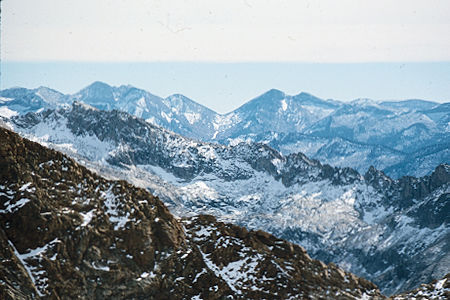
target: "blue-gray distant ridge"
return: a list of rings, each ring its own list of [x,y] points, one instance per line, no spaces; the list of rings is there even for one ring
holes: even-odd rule
[[[0,116],[9,117],[70,104],[74,101],[80,101],[102,110],[121,110],[143,119],[149,123],[160,126],[182,135],[202,141],[233,145],[242,142],[259,142],[267,144],[285,154],[301,152],[322,162],[341,167],[352,167],[363,173],[372,165],[396,179],[404,175],[421,176],[430,174],[438,164],[450,162],[450,103],[440,103],[418,99],[378,101],[363,98],[348,102],[321,99],[305,92],[292,96],[276,89],[272,89],[244,104],[232,112],[225,114],[219,114],[183,95],[176,94],[163,98],[129,85],[114,87],[98,81],[72,95],[66,95],[43,86],[36,89],[13,88],[0,91]]]

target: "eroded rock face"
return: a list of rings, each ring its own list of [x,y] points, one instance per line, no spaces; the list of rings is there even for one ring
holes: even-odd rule
[[[178,220],[171,214],[161,201],[144,190],[136,188],[124,181],[109,181],[98,176],[62,154],[21,138],[13,132],[0,128],[0,252],[1,256],[0,275],[0,298],[5,299],[30,299],[44,297],[55,299],[185,299],[257,299],[265,298],[280,299],[291,297],[301,299],[356,299],[366,295],[374,298],[382,298],[375,285],[342,270],[332,264],[327,265],[308,256],[303,248],[272,236],[262,231],[248,231],[244,228],[218,222],[212,216],[202,216]]]
[[[183,270],[188,262],[178,258],[178,254],[188,250],[187,240],[180,225],[161,202],[143,190],[134,188],[124,181],[112,182],[100,178],[61,154],[24,140],[12,133],[2,130],[1,137],[2,142],[1,197],[0,221],[5,244],[15,255],[17,269],[25,267],[27,276],[34,284],[35,289],[25,289],[20,277],[10,283],[25,295],[49,295],[65,298],[120,298],[158,295],[169,298],[171,288],[181,294],[190,294],[183,286],[173,287],[178,270]],[[2,263],[2,277],[11,269]],[[162,285],[168,287],[160,291]]]
[[[438,280],[435,280],[428,284],[423,284],[418,288],[414,290],[399,294],[390,298],[394,300],[419,299],[450,299],[450,273],[443,278]]]
[[[225,281],[234,293],[235,297],[245,299],[318,299],[322,297],[326,299],[357,299],[366,293],[375,299],[383,298],[377,291],[377,287],[372,283],[342,270],[332,263],[327,265],[320,261],[311,259],[302,247],[277,238],[263,231],[247,231],[245,228],[216,221],[214,217],[206,215],[183,220],[188,236],[197,246],[208,268]]]

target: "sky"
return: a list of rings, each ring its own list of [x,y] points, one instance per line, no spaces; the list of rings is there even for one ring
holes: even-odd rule
[[[3,0],[1,4],[1,89],[16,86],[35,87],[44,85],[66,92],[74,93],[96,79],[115,85],[131,84],[163,96],[175,93],[181,93],[219,112],[227,112],[270,88],[279,88],[290,94],[305,91],[324,98],[332,98],[346,101],[362,97],[381,99],[423,98],[442,102],[450,99],[450,0],[380,0],[376,1],[358,0],[275,0],[232,0],[226,1],[204,0],[193,1],[121,0]]]

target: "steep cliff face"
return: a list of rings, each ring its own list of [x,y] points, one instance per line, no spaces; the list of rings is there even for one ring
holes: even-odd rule
[[[250,231],[238,226],[221,223],[211,216],[199,216],[177,220],[158,198],[123,181],[111,181],[101,178],[64,155],[22,138],[10,131],[0,128],[0,255],[0,296],[4,299],[32,299],[41,297],[55,299],[243,299],[306,299],[357,299],[364,297],[382,298],[375,285],[366,280],[344,271],[333,264],[328,265],[310,258],[303,248],[261,231]]]
[[[174,287],[175,276],[183,273],[174,271],[186,269],[187,260],[178,259],[176,251],[188,251],[186,238],[182,228],[161,202],[143,190],[137,189],[125,182],[112,182],[102,179],[58,152],[46,149],[39,145],[22,139],[16,135],[2,129],[0,153],[1,200],[0,219],[3,242],[14,261],[8,263],[22,270],[25,279],[11,277],[14,273],[2,262],[1,274],[6,282],[5,294],[11,288],[24,294],[37,296],[52,295],[67,298],[99,298],[103,297],[122,298],[156,294],[161,286],[168,285],[159,294],[168,299],[173,286],[175,293],[188,293],[182,286]],[[144,285],[138,280],[143,273],[153,271],[159,276]],[[22,281],[27,283],[35,289],[23,289]],[[168,276],[162,276],[163,272],[167,272]]]

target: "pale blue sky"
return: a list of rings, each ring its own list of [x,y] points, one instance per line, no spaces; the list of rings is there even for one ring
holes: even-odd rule
[[[24,61],[54,60],[63,61],[216,61],[226,62],[259,61],[338,62],[450,61],[450,1],[446,0],[241,0],[79,0],[3,0],[2,5],[2,56],[3,60]]]
[[[131,84],[163,97],[175,93],[181,93],[219,112],[227,112],[269,89],[277,88],[291,95],[306,91],[323,98],[332,98],[346,101],[361,97],[377,99],[397,99],[420,98],[443,102],[450,99],[450,0],[241,0],[94,0],[2,0],[1,5],[1,48],[2,70],[0,88],[22,86],[31,88],[44,85],[70,94],[97,80],[104,81],[112,85]]]

